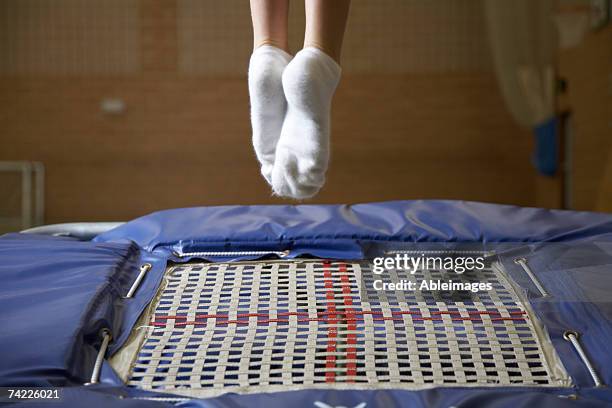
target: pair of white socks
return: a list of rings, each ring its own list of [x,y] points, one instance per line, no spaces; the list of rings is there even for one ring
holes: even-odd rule
[[[324,183],[329,159],[330,118],[331,100],[340,79],[341,68],[332,58],[316,47],[304,48],[293,57],[284,51],[271,45],[264,45],[257,48],[251,56],[249,67],[249,88],[251,107],[251,119],[253,131],[253,144],[264,177],[272,187],[275,194],[296,199],[304,199],[316,195]]]

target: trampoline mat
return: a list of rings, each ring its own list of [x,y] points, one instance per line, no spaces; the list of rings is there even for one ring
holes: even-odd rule
[[[307,388],[405,388],[416,389],[437,386],[570,386],[570,381],[546,335],[501,269],[488,265],[483,272],[494,287],[492,291],[454,293],[443,299],[433,292],[403,291],[379,293],[374,297],[363,291],[375,279],[369,262],[346,262],[315,260],[285,260],[218,263],[187,263],[169,267],[159,294],[150,306],[150,311],[127,374],[128,386],[195,396],[206,396],[229,392],[263,392]],[[413,276],[417,279],[441,279],[445,271],[420,270]],[[400,279],[402,271],[393,271]]]

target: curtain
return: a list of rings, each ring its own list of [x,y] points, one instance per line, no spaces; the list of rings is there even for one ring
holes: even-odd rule
[[[495,71],[503,97],[508,109],[517,122],[523,126],[534,127],[547,121],[554,115],[554,96],[555,82],[553,66],[557,40],[553,17],[554,0],[483,0],[487,29]]]

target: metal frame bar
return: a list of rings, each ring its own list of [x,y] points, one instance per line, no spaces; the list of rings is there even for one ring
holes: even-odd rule
[[[20,233],[59,236],[67,236],[77,238],[81,240],[89,240],[100,234],[115,228],[123,224],[123,222],[83,222],[81,223],[64,223],[47,225],[30,228],[22,231]]]
[[[35,225],[39,225],[43,223],[44,215],[44,192],[45,186],[44,182],[45,174],[44,165],[40,162],[18,161],[0,161],[0,172],[21,172],[21,212],[20,216],[22,228],[29,228]],[[31,204],[34,198],[34,206]],[[34,183],[32,182],[34,177]]]

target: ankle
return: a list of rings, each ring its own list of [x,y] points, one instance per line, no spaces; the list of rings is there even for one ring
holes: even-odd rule
[[[254,51],[263,46],[272,46],[277,48],[289,54],[290,54],[288,43],[287,41],[280,41],[275,39],[269,38],[264,38],[262,39],[255,39],[254,42],[253,51]]]
[[[303,49],[312,48],[317,49],[328,56],[333,59],[336,64],[340,65],[341,49],[335,49],[332,47],[326,47],[321,44],[311,40],[305,40],[303,45]]]

